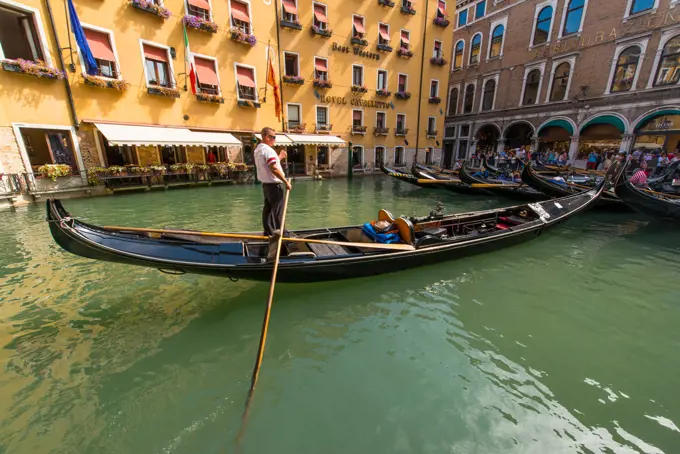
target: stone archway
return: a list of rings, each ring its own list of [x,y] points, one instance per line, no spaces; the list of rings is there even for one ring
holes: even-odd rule
[[[487,123],[478,128],[475,134],[476,146],[477,151],[485,153],[495,152],[501,133],[501,129],[495,124],[491,123]]]
[[[535,134],[535,129],[533,125],[526,121],[517,121],[508,125],[505,129],[503,136],[505,145],[513,149],[531,145]]]

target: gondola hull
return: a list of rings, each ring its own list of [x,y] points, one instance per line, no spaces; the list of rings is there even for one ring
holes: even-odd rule
[[[459,194],[480,195],[489,195],[489,193],[483,189],[473,187],[457,178],[440,175],[434,175],[421,166],[416,163],[413,163],[412,170],[413,175],[422,180],[442,181],[444,183],[437,185],[439,184],[434,183],[426,185],[430,187],[435,187],[439,189],[445,189]]]
[[[411,174],[406,173],[393,169],[385,167],[381,162],[380,167],[381,171],[386,175],[398,180],[421,187],[428,188],[432,189],[431,185],[420,184],[418,181],[418,177]]]
[[[511,246],[539,236],[547,229],[562,222],[593,205],[604,189],[602,185],[596,189],[568,198],[529,205],[440,217],[435,220],[415,220],[414,230],[422,235],[416,234],[415,249],[410,251],[386,251],[362,248],[340,248],[344,253],[333,252],[326,255],[294,255],[288,250],[282,255],[278,275],[279,282],[319,282],[370,276],[438,263]],[[153,268],[172,274],[190,273],[259,281],[270,280],[273,265],[265,260],[267,243],[235,240],[204,240],[189,232],[179,238],[174,235],[138,233],[123,229],[102,228],[73,219],[58,200],[47,200],[47,221],[55,242],[67,251],[76,255],[92,259]],[[344,231],[357,231],[361,227],[353,226],[344,228],[307,230],[294,232],[300,239],[324,233],[335,234]],[[513,213],[531,213],[525,221],[507,226],[496,225],[497,220]],[[450,233],[436,237],[423,229],[429,225]],[[475,225],[481,225],[481,229],[475,230]]]
[[[583,190],[572,187],[552,182],[540,175],[529,164],[523,168],[522,179],[526,184],[552,198],[566,197],[572,195],[577,194]],[[624,211],[629,209],[621,200],[611,193],[605,193],[598,202],[597,207],[609,210],[618,211]]]
[[[508,198],[520,201],[542,201],[547,199],[546,195],[541,192],[529,187],[502,184],[495,181],[477,177],[470,173],[464,165],[460,171],[460,176],[461,180],[471,185],[476,184],[481,184],[488,185],[485,190],[494,195]]]
[[[615,191],[618,197],[625,203],[637,212],[660,219],[670,221],[680,221],[680,199],[673,200],[669,198],[665,198],[660,192],[659,195],[643,191],[632,184],[628,180],[622,181],[616,186]]]

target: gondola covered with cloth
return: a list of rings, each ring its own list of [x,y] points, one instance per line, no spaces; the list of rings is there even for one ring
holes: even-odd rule
[[[310,229],[291,232],[284,239],[278,273],[278,282],[313,282],[363,277],[408,269],[455,259],[474,254],[492,251],[536,238],[547,229],[587,209],[597,201],[604,189],[604,181],[592,190],[557,200],[492,210],[450,215],[435,211],[422,218],[394,218],[382,209],[377,218],[393,226],[394,244],[381,244],[379,237],[365,233],[373,224],[343,227]],[[48,226],[56,243],[70,253],[91,259],[154,268],[172,274],[192,273],[267,282],[271,277],[273,264],[267,260],[269,238],[251,234],[220,234],[180,230],[141,229],[120,227],[100,227],[73,218],[64,208],[59,200],[48,200],[46,204]],[[386,245],[400,249],[384,249]]]

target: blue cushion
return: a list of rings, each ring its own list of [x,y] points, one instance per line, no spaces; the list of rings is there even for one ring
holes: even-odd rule
[[[376,232],[372,224],[367,223],[362,226],[362,231],[377,243],[387,244],[391,244],[400,242],[402,240],[398,234],[385,234]]]

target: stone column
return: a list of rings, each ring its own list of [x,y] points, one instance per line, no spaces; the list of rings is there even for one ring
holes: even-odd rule
[[[538,152],[540,145],[540,140],[538,137],[534,137],[531,144],[531,152],[533,153]]]
[[[477,140],[472,140],[468,143],[470,143],[468,153],[466,154],[466,158],[469,159],[469,157],[476,153],[477,144]]]
[[[503,138],[499,138],[497,142],[497,145],[496,152],[500,154],[501,151],[504,151],[507,140]]]
[[[578,156],[579,145],[580,137],[578,136],[573,136],[572,138],[571,136],[571,141],[568,156],[568,163],[571,167],[572,166],[574,165]]]
[[[619,152],[630,154],[632,150],[635,143],[636,136],[633,134],[624,134],[621,143]]]

